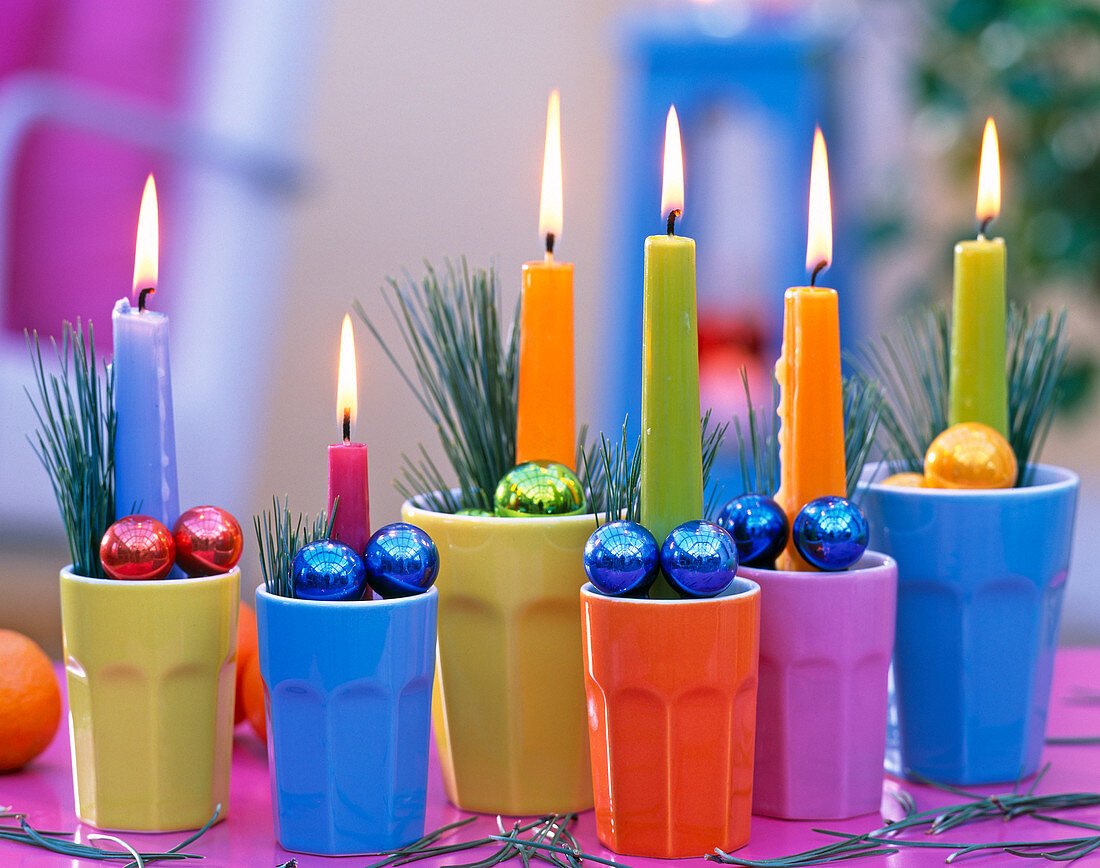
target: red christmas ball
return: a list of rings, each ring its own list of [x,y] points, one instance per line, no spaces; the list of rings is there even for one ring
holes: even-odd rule
[[[190,576],[203,576],[226,572],[237,564],[242,554],[243,538],[241,527],[233,515],[224,509],[208,505],[195,507],[184,512],[176,522],[173,531],[175,542],[177,564]]]
[[[165,525],[151,517],[143,515],[132,515],[121,518],[109,527],[100,544],[100,560],[105,572],[110,578],[122,580],[156,580],[165,578],[172,569],[176,552],[176,544],[171,533]]]

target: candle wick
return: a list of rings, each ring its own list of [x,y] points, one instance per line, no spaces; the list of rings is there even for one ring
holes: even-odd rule
[[[346,407],[343,411],[342,431],[343,435],[343,443],[350,443],[351,413],[350,408]]]
[[[148,294],[155,293],[155,287],[147,287],[140,290],[138,301],[138,312],[144,312],[146,305],[146,297]]]
[[[546,237],[545,250],[548,257],[552,259],[552,256],[554,251],[555,237],[554,233],[547,233]]]
[[[682,212],[678,209],[674,209],[669,212],[667,219],[666,230],[668,236],[672,236],[675,235],[675,222],[678,216],[680,216]]]
[[[829,265],[828,260],[820,260],[815,266],[812,272],[810,282],[810,287],[815,287],[816,283],[816,279],[820,272],[824,270]]]
[[[992,220],[992,216],[989,216],[982,219],[979,224],[978,240],[986,240],[986,233]]]

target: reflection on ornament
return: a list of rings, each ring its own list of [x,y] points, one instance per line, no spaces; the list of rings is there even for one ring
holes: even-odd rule
[[[583,514],[586,503],[582,484],[574,472],[561,463],[545,461],[531,461],[519,465],[509,472],[500,480],[494,495],[496,516],[517,517]]]
[[[857,505],[848,499],[837,496],[825,496],[811,501],[804,506],[795,519],[792,530],[794,544],[799,553],[807,562],[821,570],[832,571],[844,570],[858,561],[866,549],[868,541],[869,527],[865,517]]]
[[[294,594],[299,599],[322,601],[353,601],[361,599],[366,588],[366,572],[362,559],[350,546],[335,540],[324,539],[312,542],[302,547],[294,557],[292,565],[292,575]]]
[[[692,520],[679,525],[671,531],[661,547],[660,560],[662,570],[670,583],[681,595],[694,598],[714,597],[728,588],[735,578],[738,565],[737,547],[729,533],[719,525],[708,521]]]
[[[1001,434],[990,426],[975,422],[964,422],[951,426],[935,438],[926,453],[924,463],[926,483],[928,487],[981,489],[988,488],[1008,488],[1015,484],[1017,473],[1017,461],[1011,446]]]
[[[241,528],[234,516],[226,510],[208,505],[191,508],[184,512],[175,523],[173,530],[177,554],[177,563],[188,576],[204,576],[227,572],[239,562],[243,548],[243,536]]]
[[[728,531],[736,543],[739,562],[748,566],[771,567],[775,559],[786,545],[789,531],[788,519],[784,511],[774,499],[760,494],[746,494],[729,501],[717,515],[717,523]]]
[[[594,586],[603,593],[615,596],[643,596],[655,579],[660,565],[659,548],[653,535],[641,525],[630,521],[615,521],[601,525],[589,538],[584,549],[583,561],[585,572]]]
[[[368,542],[364,557],[368,585],[383,598],[403,597],[424,592],[432,586],[438,574],[439,560],[437,547],[429,535],[416,526],[402,522],[396,522],[385,526],[374,533]]]
[[[926,487],[926,481],[923,474],[912,472],[902,472],[890,476],[882,480],[880,484],[902,487],[912,487],[919,488]]]
[[[100,546],[100,560],[106,574],[112,579],[129,580],[159,580],[167,576],[173,565],[176,552],[176,547],[172,534],[165,525],[150,516],[140,515],[130,515],[119,519],[110,526],[102,538]]]

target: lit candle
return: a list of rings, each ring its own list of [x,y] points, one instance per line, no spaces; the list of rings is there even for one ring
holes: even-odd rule
[[[675,236],[675,222],[684,208],[683,164],[678,120],[673,106],[666,120],[663,185],[661,211],[668,233],[645,239],[642,368],[640,498],[641,522],[661,544],[670,531],[682,522],[702,517],[702,474],[694,239]],[[674,595],[662,577],[650,592],[657,597]]]
[[[1000,176],[996,128],[991,117],[985,124],[981,154],[976,215],[980,228],[977,240],[957,243],[954,253],[954,282],[948,424],[976,421],[986,424],[1008,437],[1005,318],[1005,292],[1006,250],[1003,238],[986,239],[985,234],[990,222],[998,216],[1000,208]]]
[[[781,477],[776,499],[792,522],[804,504],[821,496],[846,494],[842,390],[838,306],[836,290],[815,286],[817,275],[832,262],[832,231],[827,156],[823,136],[818,128],[815,133],[812,157],[806,266],[811,273],[811,286],[792,287],[785,292],[782,351],[775,372],[780,391],[778,436]],[[781,569],[812,570],[790,544],[777,563]]]
[[[562,230],[562,186],[559,94],[555,89],[549,97],[539,224],[539,236],[545,239],[546,251],[544,261],[524,263],[522,273],[518,403],[515,461],[519,463],[534,460],[553,460],[573,468],[575,456],[573,264],[554,261],[553,247]]]
[[[356,421],[357,407],[356,363],[350,316],[345,314],[341,331],[337,399],[338,421],[342,429],[342,443],[328,446],[328,507],[331,511],[335,498],[339,499],[331,537],[348,545],[362,555],[365,551],[370,534],[367,448],[365,444],[351,442],[351,431]]]
[[[151,174],[146,181],[139,214],[132,295],[136,307],[125,297],[117,302],[112,313],[114,395],[116,415],[114,462],[117,517],[138,513],[149,515],[171,528],[179,515],[177,474],[169,356],[169,323],[167,315],[147,309],[148,296],[155,292],[158,280],[158,219],[155,183]]]

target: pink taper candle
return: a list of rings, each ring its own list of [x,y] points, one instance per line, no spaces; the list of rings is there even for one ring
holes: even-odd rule
[[[355,421],[357,406],[355,357],[350,316],[345,315],[342,326],[338,383],[338,418],[342,426],[343,442],[328,446],[328,504],[330,511],[337,496],[339,500],[331,537],[345,543],[363,555],[370,534],[367,448],[365,444],[351,442],[351,428]]]

